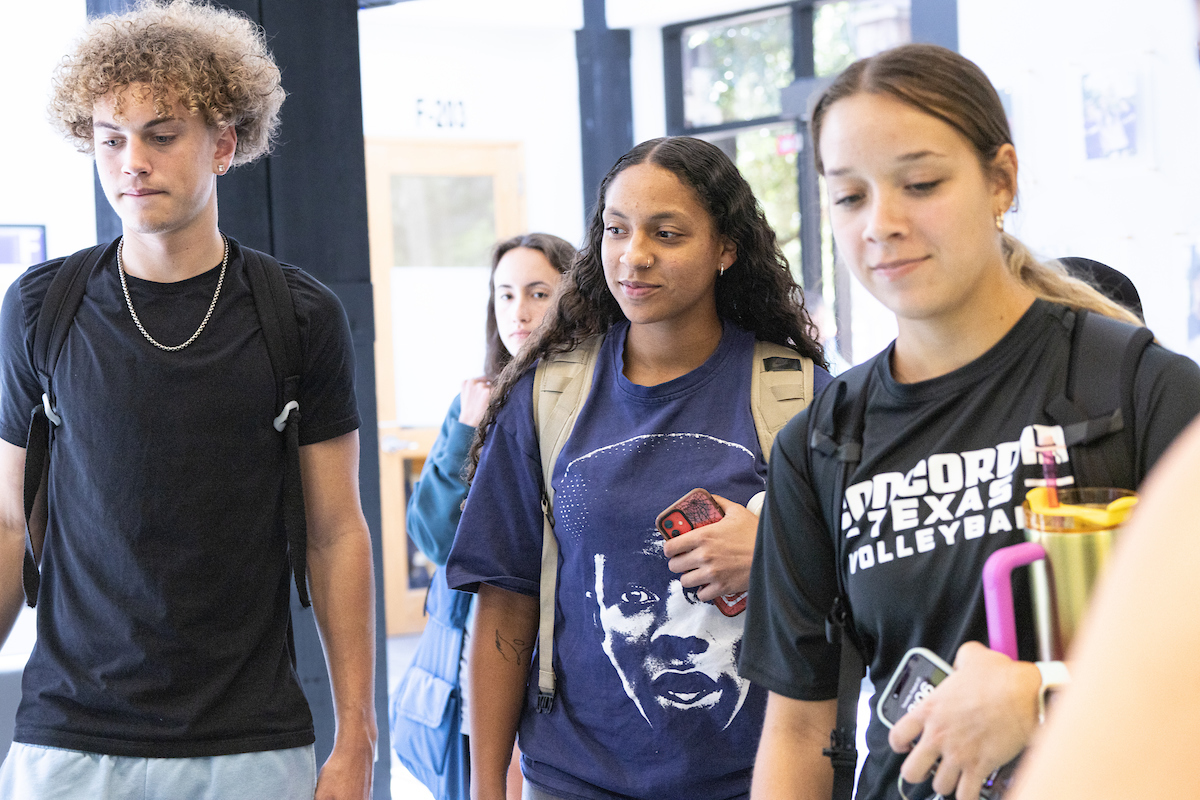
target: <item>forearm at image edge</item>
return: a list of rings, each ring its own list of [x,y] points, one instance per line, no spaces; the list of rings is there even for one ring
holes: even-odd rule
[[[469,642],[470,715],[472,776],[472,800],[504,800],[507,769],[510,762],[532,662],[533,644],[537,638],[538,599],[483,584],[479,588],[474,625]]]
[[[0,581],[0,647],[6,641],[21,610],[24,599],[22,580],[23,563],[25,551],[25,527],[23,493],[25,449],[0,439],[0,573],[3,577]]]
[[[836,700],[822,701],[801,701],[772,692],[769,696],[763,730],[755,764],[750,800],[831,800],[833,773],[830,760],[822,753],[828,744],[830,732],[836,723]]]

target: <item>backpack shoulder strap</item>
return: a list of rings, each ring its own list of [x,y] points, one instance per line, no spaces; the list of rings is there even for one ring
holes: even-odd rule
[[[277,385],[277,398],[280,409],[297,399],[301,369],[301,350],[300,337],[292,296],[281,264],[270,255],[242,247],[242,252],[250,285]]]
[[[813,362],[790,348],[772,342],[755,341],[751,382],[751,410],[764,459],[769,461],[775,436],[791,419],[811,402],[813,393],[814,371]]]
[[[75,253],[65,259],[51,280],[33,329],[29,350],[33,367],[43,390],[42,401],[32,409],[27,439],[25,467],[23,481],[23,497],[26,522],[26,543],[22,575],[22,583],[27,605],[35,608],[40,584],[39,567],[46,529],[46,483],[48,475],[49,449],[52,441],[51,426],[61,424],[52,385],[52,376],[75,316],[82,302],[88,278],[110,245],[105,243]]]
[[[105,243],[75,253],[64,260],[51,281],[43,300],[41,309],[34,330],[31,350],[35,369],[45,385],[55,368],[76,313],[82,301],[89,276],[110,245]]]
[[[286,449],[283,485],[283,516],[288,545],[288,557],[301,606],[307,608],[311,603],[307,588],[306,569],[307,532],[299,454],[299,429],[301,414],[298,397],[302,369],[301,342],[291,291],[287,284],[282,265],[270,255],[247,248],[241,248],[247,275],[275,379],[278,415],[273,420],[274,427],[283,435]]]
[[[837,592],[826,622],[826,635],[829,642],[839,644],[839,668],[836,724],[830,735],[830,746],[822,751],[831,760],[834,771],[833,800],[850,800],[853,791],[857,758],[856,742],[857,710],[860,684],[865,671],[864,650],[854,629],[853,617],[842,575],[844,537],[842,519],[842,506],[847,482],[861,458],[863,432],[871,375],[874,365],[870,364],[850,371],[834,379],[834,383],[821,396],[810,417],[809,444],[811,471],[815,494],[826,501],[823,514],[834,545]]]
[[[549,713],[553,707],[556,680],[552,663],[554,623],[558,565],[558,549],[554,531],[555,520],[553,512],[554,491],[552,481],[554,466],[590,391],[597,358],[604,336],[598,335],[587,340],[572,351],[542,359],[536,367],[533,390],[533,414],[539,441],[543,480],[542,506],[543,512],[543,541],[540,573],[538,649],[538,713]]]
[[[1153,340],[1153,335],[1148,329],[1119,321],[1098,313],[1080,310],[1065,312],[1062,323],[1071,331],[1071,352],[1063,394],[1053,398],[1046,408],[1046,414],[1063,428],[1064,442],[1070,450],[1076,480],[1094,485],[1135,486],[1137,481],[1130,449],[1133,432],[1133,388],[1137,367],[1146,348]]]

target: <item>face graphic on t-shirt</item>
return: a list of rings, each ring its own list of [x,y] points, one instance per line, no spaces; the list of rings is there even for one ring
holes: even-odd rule
[[[717,490],[732,470],[753,470],[754,455],[741,445],[698,434],[657,434],[632,438],[591,452],[570,463],[555,502],[563,517],[558,534],[580,541],[580,571],[586,605],[597,629],[599,644],[640,716],[657,729],[681,714],[718,730],[728,727],[744,703],[751,684],[735,671],[743,628],[743,617],[725,617],[715,605],[697,600],[695,589],[685,589],[663,553],[663,538],[653,524],[657,514],[697,484]]]
[[[741,617],[725,617],[713,605],[698,600],[695,589],[684,589],[677,575],[667,570],[661,535],[654,529],[644,532],[643,546],[624,554],[595,554],[595,596],[605,652],[620,676],[627,693],[652,726],[659,714],[703,709],[716,714],[722,726],[727,725],[743,703],[749,684],[736,673],[736,657],[742,633]]]

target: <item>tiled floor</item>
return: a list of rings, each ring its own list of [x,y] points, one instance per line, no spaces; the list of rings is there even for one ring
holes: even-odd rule
[[[393,636],[387,640],[388,686],[390,694],[411,662],[419,635]],[[399,761],[394,752],[391,755],[391,800],[432,800],[432,796],[425,786],[413,777]],[[380,720],[380,724],[386,724],[386,720]]]

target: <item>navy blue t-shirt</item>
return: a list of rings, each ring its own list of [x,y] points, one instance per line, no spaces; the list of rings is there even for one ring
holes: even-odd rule
[[[524,713],[519,727],[525,777],[546,790],[566,797],[598,799],[619,795],[659,800],[745,797],[763,719],[766,694],[736,673],[742,636],[742,616],[726,617],[712,604],[699,602],[669,569],[655,521],[657,514],[692,488],[702,487],[742,505],[764,488],[766,469],[749,406],[754,335],[726,322],[720,346],[702,366],[680,378],[652,387],[635,385],[621,374],[627,323],[614,327],[601,346],[591,391],[553,470],[560,561],[553,662],[558,679],[556,701],[550,714]],[[481,582],[529,595],[538,595],[542,530],[540,453],[531,409],[532,370],[517,383],[488,436],[446,569],[450,586],[474,590]],[[526,710],[534,708],[537,686],[530,682]],[[830,378],[818,370],[818,388]]]

